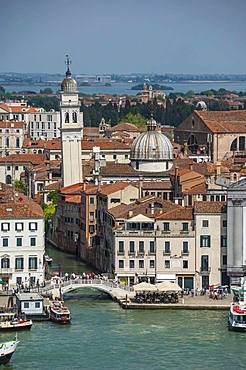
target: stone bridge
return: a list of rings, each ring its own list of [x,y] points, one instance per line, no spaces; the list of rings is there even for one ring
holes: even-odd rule
[[[75,280],[69,279],[71,280],[64,281],[58,284],[50,284],[45,287],[40,289],[40,292],[44,294],[47,293],[51,293],[53,297],[57,297],[81,288],[93,288],[108,294],[114,299],[120,300],[126,298],[126,294],[130,299],[134,294],[129,287],[120,287],[115,283],[111,281],[100,279],[73,279]]]

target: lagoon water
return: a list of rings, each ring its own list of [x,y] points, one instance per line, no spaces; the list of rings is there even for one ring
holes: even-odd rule
[[[19,337],[20,343],[9,365],[1,368],[15,370],[64,370],[68,369],[95,370],[205,370],[219,370],[246,369],[245,345],[246,334],[229,332],[227,327],[226,312],[157,310],[123,310],[106,296],[95,290],[85,290],[81,289],[67,297],[66,303],[71,310],[72,322],[70,326],[61,326],[51,322],[35,323],[30,332],[20,332]],[[76,263],[71,266],[70,256],[49,249],[49,254],[63,262],[64,271],[75,271]],[[12,334],[1,334],[1,341],[10,338]],[[79,272],[87,267],[79,263],[77,267]]]
[[[171,92],[182,92],[184,93],[191,90],[195,92],[199,92],[204,91],[210,89],[217,89],[223,88],[232,91],[246,91],[246,81],[242,81],[214,82],[206,82],[196,81],[194,82],[187,82],[165,83],[167,85],[173,88],[173,90],[167,90],[165,94],[169,94]],[[139,92],[135,90],[131,90],[131,87],[135,84],[125,83],[112,83],[111,86],[96,85],[79,87],[79,92],[86,94],[94,94],[101,93],[123,95],[135,95]],[[20,84],[22,85],[8,85],[3,84],[3,85],[7,92],[30,91],[38,92],[46,87],[50,87],[54,92],[60,89],[58,84],[52,85],[40,85],[36,84],[28,85]]]

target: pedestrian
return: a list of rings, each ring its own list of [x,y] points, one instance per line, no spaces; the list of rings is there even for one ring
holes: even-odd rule
[[[191,291],[191,297],[194,297],[194,288],[192,288]]]

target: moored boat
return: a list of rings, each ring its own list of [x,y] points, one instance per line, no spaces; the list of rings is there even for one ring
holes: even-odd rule
[[[32,325],[32,320],[28,320],[19,318],[12,318],[14,319],[0,322],[0,331],[15,331],[20,330],[31,329]]]
[[[66,324],[70,323],[71,320],[70,313],[69,309],[60,302],[53,302],[53,303],[50,307],[50,320],[62,324]]]
[[[246,331],[246,279],[244,282],[242,279],[241,288],[240,286],[231,288],[233,293],[234,293],[234,300],[231,304],[230,306],[230,310],[228,314],[228,322],[229,328],[230,330],[241,331]]]
[[[0,365],[4,365],[7,364],[10,360],[14,352],[16,351],[17,345],[19,342],[16,337],[15,341],[11,341],[0,343]]]

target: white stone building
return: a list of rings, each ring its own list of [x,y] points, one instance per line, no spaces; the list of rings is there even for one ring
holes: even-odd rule
[[[44,226],[43,212],[40,206],[33,201],[22,194],[23,193],[13,192],[11,188],[6,191],[0,191],[0,278],[3,280],[4,284],[8,284],[9,288],[14,288],[19,285],[23,285],[28,287],[32,285],[41,284],[44,279],[44,269],[43,258],[45,249]]]

